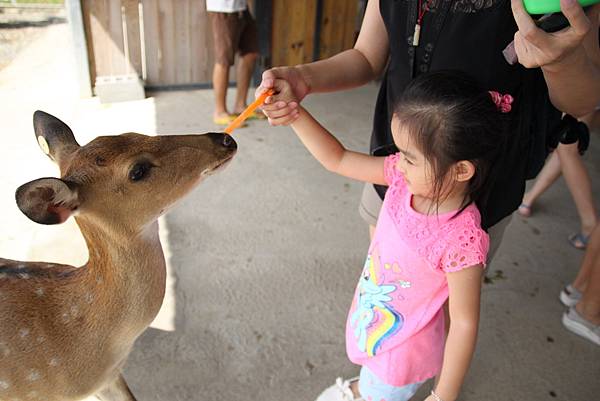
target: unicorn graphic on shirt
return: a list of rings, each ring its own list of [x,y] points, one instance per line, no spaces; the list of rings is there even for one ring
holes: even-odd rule
[[[401,329],[404,321],[402,314],[398,313],[387,303],[393,299],[389,294],[393,293],[397,288],[395,284],[383,284],[383,275],[378,276],[379,257],[376,249],[372,255],[367,256],[362,276],[358,285],[358,296],[356,309],[352,314],[350,323],[354,328],[354,332],[359,350],[366,352],[368,356],[374,356],[379,348],[385,340]],[[406,288],[404,284],[400,283],[400,288]]]

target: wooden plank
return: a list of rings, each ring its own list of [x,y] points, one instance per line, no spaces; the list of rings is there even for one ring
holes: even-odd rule
[[[92,30],[91,26],[92,22],[91,13],[91,0],[81,0],[82,14],[85,34],[86,40],[86,45],[89,63],[90,78],[90,82],[92,86],[96,79],[97,74],[97,70],[95,56],[94,47],[94,38],[92,34]]]
[[[314,32],[317,7],[317,0],[305,0],[301,1],[282,1],[274,2],[273,9],[272,50],[271,54],[273,66],[282,65],[293,65],[312,61],[314,44]]]
[[[120,0],[107,0],[107,29],[109,37],[108,45],[109,47],[108,53],[110,56],[110,75],[117,75],[126,74],[128,69],[128,63],[125,57],[124,40],[123,23],[123,19]]]
[[[306,11],[304,27],[304,36],[302,48],[302,63],[307,63],[313,61],[314,46],[315,38],[315,28],[317,12],[317,0],[311,0],[307,2],[305,9]]]
[[[323,0],[323,9],[321,21],[321,28],[319,59],[330,57],[353,46],[354,41],[358,3],[357,1],[337,0]]]
[[[214,60],[212,38],[212,32],[210,27],[210,23],[206,9],[205,0],[191,2],[190,12],[191,18],[189,30],[190,40],[191,82],[196,83],[208,83],[211,79],[212,67]]]
[[[159,16],[158,0],[142,0],[143,20],[144,29],[143,33],[144,39],[144,47],[146,62],[146,81],[147,85],[154,86],[160,85],[161,67],[161,61],[162,57],[161,48],[161,33],[160,35],[161,26]]]
[[[273,24],[271,40],[272,46],[271,54],[272,62],[272,66],[278,66],[285,65],[287,56],[288,46],[287,47],[288,39],[288,31],[289,23],[284,23],[286,16],[287,18],[286,11],[288,10],[283,1],[275,1],[273,5]]]
[[[142,61],[141,46],[139,12],[139,0],[122,0],[123,12],[124,12],[123,16],[125,23],[126,30],[127,54],[129,58],[129,68],[139,76],[142,77]]]
[[[173,42],[171,45],[173,49],[173,58],[167,61],[173,65],[173,78],[175,84],[189,83],[191,78],[190,67],[191,60],[189,48],[190,47],[189,12],[190,0],[180,0],[176,7],[172,7],[173,35]]]
[[[110,58],[110,47],[108,44],[109,38],[105,27],[108,23],[108,16],[106,0],[87,0],[90,18],[90,30],[92,42],[92,52],[95,56],[95,68],[97,76],[109,75],[111,71]]]
[[[355,42],[356,35],[359,29],[360,23],[357,19],[359,11],[360,2],[354,1],[350,1],[347,5],[345,22],[344,33],[342,40],[342,50],[350,49],[354,46]]]
[[[125,74],[127,71],[127,63],[125,58],[123,28],[122,21],[121,4],[121,0],[84,0],[84,9],[86,25],[86,30],[89,34],[91,46],[88,46],[91,55],[90,60],[93,60],[92,74],[94,79],[98,76],[105,76]]]
[[[84,12],[82,8],[83,4],[80,0],[66,0],[66,8],[68,15],[69,24],[72,33],[76,64],[76,68],[78,79],[80,97],[85,98],[91,97],[93,93],[90,78],[90,65],[89,52],[87,46],[88,43],[84,20]]]
[[[163,1],[159,1],[159,25],[160,27],[159,34],[161,38],[160,45],[160,49],[162,56],[160,61],[161,67],[160,81],[170,84],[174,84],[177,83],[176,78],[176,43],[174,11],[174,6],[173,1]]]

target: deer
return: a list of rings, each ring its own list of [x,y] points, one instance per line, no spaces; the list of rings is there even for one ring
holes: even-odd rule
[[[15,196],[18,207],[31,221],[46,225],[62,223],[73,216],[84,238],[89,254],[87,263],[80,267],[54,263],[16,261],[0,258],[0,401],[77,401],[93,395],[104,401],[131,401],[135,399],[120,371],[135,341],[153,320],[162,304],[166,282],[166,265],[159,237],[157,219],[207,177],[224,168],[234,157],[238,146],[231,136],[221,133],[151,136],[134,133],[97,137],[84,146],[78,144],[69,126],[59,119],[41,110],[33,114],[34,131],[39,145],[45,154],[59,166],[60,178],[48,177],[37,179],[18,187]]]

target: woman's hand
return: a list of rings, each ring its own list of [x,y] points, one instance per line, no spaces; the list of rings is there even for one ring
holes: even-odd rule
[[[263,112],[268,118],[269,123],[274,126],[281,125],[289,125],[298,118],[298,104],[309,92],[309,87],[305,79],[302,75],[298,67],[277,67],[265,71],[262,76],[262,81],[260,85],[256,90],[255,97],[257,97],[263,92],[269,89],[275,90],[275,95],[266,98],[265,103],[262,107]]]
[[[556,70],[568,65],[579,57],[585,57],[585,51],[583,45],[583,40],[590,30],[591,25],[590,21],[579,4],[576,0],[560,0],[561,10],[569,22],[570,26],[557,32],[548,33],[537,27],[534,21],[526,11],[521,0],[511,0],[512,11],[519,30],[515,33],[514,44],[519,63],[528,68],[541,67],[548,70]]]

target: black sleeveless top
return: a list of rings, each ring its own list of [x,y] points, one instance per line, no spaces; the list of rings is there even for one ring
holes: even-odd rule
[[[488,202],[481,210],[483,227],[488,228],[513,212],[521,202],[527,178],[533,178],[541,168],[546,152],[543,136],[548,125],[560,118],[560,113],[550,105],[547,88],[540,69],[526,69],[519,64],[511,65],[505,61],[502,51],[512,41],[517,28],[510,6],[510,0],[429,0],[429,8],[422,20],[419,46],[412,47],[414,28],[417,17],[418,0],[370,0],[380,2],[380,11],[387,30],[389,42],[389,62],[382,80],[376,104],[371,142],[371,153],[375,155],[387,155],[397,152],[390,129],[390,124],[395,101],[412,78],[423,72],[444,69],[456,69],[469,73],[485,88],[511,94],[515,99],[512,110],[509,114],[511,135],[504,163],[506,173],[497,179]],[[383,199],[386,187],[375,185],[376,190]]]

